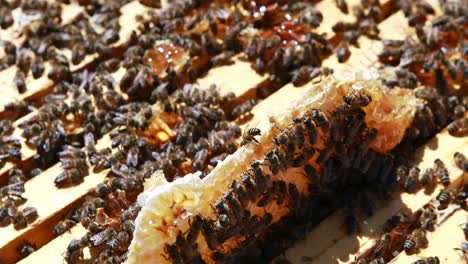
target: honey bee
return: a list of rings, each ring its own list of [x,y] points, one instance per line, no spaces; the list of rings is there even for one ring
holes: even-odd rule
[[[298,208],[299,206],[300,199],[300,195],[298,190],[296,186],[292,183],[289,183],[288,188],[288,192],[291,198],[291,208]],[[280,203],[278,202],[278,204],[282,204]]]
[[[71,251],[71,252],[67,250],[64,255],[64,260],[68,263],[77,263],[83,256],[83,251],[81,250]]]
[[[246,46],[245,52],[248,58],[251,59],[255,58],[257,54],[257,48],[260,44],[261,40],[262,41],[258,35],[256,35],[252,37],[247,44],[247,48]]]
[[[339,64],[340,63],[344,63],[347,59],[348,60],[350,56],[349,45],[347,41],[341,41],[337,47],[335,49],[335,51],[334,51],[338,59]]]
[[[57,176],[54,181],[55,185],[59,188],[66,187],[64,186],[81,183],[83,181],[83,177],[87,174],[87,171],[84,171],[80,169],[75,168],[66,170]]]
[[[22,258],[24,258],[28,256],[34,252],[35,251],[35,247],[29,243],[27,242],[22,245],[21,246],[18,250],[18,252]]]
[[[132,235],[134,231],[135,227],[134,222],[131,220],[127,220],[122,223],[122,230],[126,232],[130,235]]]
[[[91,165],[95,165],[99,166],[100,163],[104,160],[105,160],[105,157],[111,154],[111,149],[109,148],[105,148],[100,150],[96,150],[92,147],[90,146],[88,146],[87,150],[87,154]]]
[[[340,21],[336,23],[332,26],[332,30],[335,32],[338,32],[349,31],[355,28],[355,26],[351,23]]]
[[[325,148],[322,150],[321,150],[319,155],[316,161],[319,164],[324,164],[328,161],[332,154],[334,149],[335,149],[335,142],[331,141],[329,141],[328,143],[327,141]]]
[[[468,161],[465,156],[465,155],[459,152],[455,152],[454,155],[454,159],[456,166],[465,172],[468,172]]]
[[[167,244],[165,245],[164,246],[164,254],[165,254],[164,258],[166,258],[166,260],[173,262],[171,263],[183,264],[184,262],[184,261],[181,254],[180,254],[179,250],[176,245],[173,245]]]
[[[189,230],[187,231],[186,240],[189,245],[191,245],[195,243],[202,228],[203,222],[204,222],[201,216],[198,215],[194,217],[194,219],[190,224]]]
[[[450,180],[448,171],[445,166],[445,164],[438,158],[434,160],[434,168],[436,175],[444,186],[448,186],[450,184]]]
[[[61,161],[61,167],[64,169],[69,169],[76,168],[85,169],[87,168],[87,164],[85,159],[81,158],[62,158]]]
[[[417,228],[408,236],[404,243],[403,248],[407,253],[415,249],[417,249],[425,246],[428,242],[426,236],[426,231],[420,228]]]
[[[278,173],[280,170],[280,162],[278,157],[275,153],[274,151],[270,151],[266,153],[266,157],[264,158],[268,161],[268,165],[270,170],[274,175]]]
[[[128,186],[127,182],[128,182],[126,178],[117,178],[117,177],[109,180],[108,184],[110,187],[112,191],[123,190],[127,190]]]
[[[246,145],[250,142],[253,141],[257,143],[259,143],[259,141],[254,137],[261,135],[261,130],[257,128],[252,128],[248,129],[244,132],[241,143],[241,146],[245,146]]]
[[[62,234],[69,230],[70,228],[76,224],[77,223],[71,220],[65,219],[67,220],[61,221],[54,227],[53,231],[54,235],[56,235],[57,236]]]
[[[17,183],[11,184],[4,186],[0,188],[0,198],[12,196],[14,196],[21,199],[25,199],[22,196],[25,190],[24,188],[24,184],[23,182],[19,182]]]
[[[237,41],[239,33],[248,26],[248,23],[244,22],[246,21],[242,21],[230,27],[228,29],[224,39],[224,45],[225,49],[230,49],[228,50],[235,49],[236,45],[238,44]]]
[[[447,207],[448,205],[452,200],[452,191],[450,190],[446,190],[448,191],[441,191],[438,196],[437,199],[439,201],[440,205],[439,204],[439,209],[443,209]]]
[[[83,158],[83,160],[86,156],[85,152],[80,149],[74,147],[69,145],[66,145],[61,152],[58,153],[58,155],[60,159],[65,158]]]
[[[14,23],[14,19],[11,12],[9,11],[5,11],[7,12],[3,12],[2,17],[0,20],[0,26],[2,29],[6,29],[10,27]]]
[[[294,135],[295,142],[298,147],[298,148],[302,148],[304,146],[305,138],[304,127],[301,119],[299,118],[295,118],[294,121],[292,130]]]
[[[404,186],[407,192],[412,193],[416,191],[418,187],[419,182],[418,184],[420,169],[416,167],[412,167],[409,171],[409,173],[405,181]]]
[[[21,94],[25,92],[26,92],[27,87],[26,86],[25,75],[23,71],[18,70],[16,73],[14,78],[14,82],[19,93]]]
[[[440,262],[438,257],[436,256],[434,257],[430,257],[419,259],[412,263],[413,264],[439,264]]]
[[[233,192],[229,192],[224,195],[224,199],[225,199],[231,211],[235,218],[235,219],[239,221],[243,219],[244,215],[244,211],[240,203],[240,202],[234,194]]]
[[[252,234],[257,233],[265,229],[266,229],[273,219],[273,217],[270,213],[266,213],[264,216],[259,219],[256,216],[251,218],[247,224],[247,231]]]
[[[202,170],[205,165],[207,157],[208,157],[208,149],[200,149],[195,155],[193,162],[193,168],[195,171]]]
[[[16,212],[16,207],[13,202],[10,203],[6,203],[1,207],[0,208],[0,226],[6,226],[10,224],[11,223],[12,217]]]
[[[93,236],[89,239],[90,243],[95,247],[99,246],[113,238],[118,234],[117,230],[113,227],[110,227],[105,230]]]
[[[103,231],[104,231],[104,227],[101,226],[97,221],[93,221],[88,217],[82,217],[81,219],[82,225],[84,221],[87,225],[87,228],[90,232],[92,234],[97,234]],[[89,220],[89,224],[88,222]]]
[[[231,117],[234,119],[236,119],[242,116],[246,116],[250,115],[250,112],[253,108],[255,106],[256,102],[254,99],[249,99],[251,100],[248,100],[242,104],[238,106],[234,107],[234,108],[231,113]]]
[[[461,208],[466,208],[466,201],[468,198],[468,192],[459,190],[455,195],[454,193],[454,203],[460,205]]]
[[[224,65],[230,65],[234,63],[233,59],[231,58],[235,55],[234,52],[230,51],[225,51],[221,53],[212,57],[210,60],[211,65],[214,67]]]
[[[81,249],[86,246],[87,246],[88,242],[88,236],[85,236],[85,238],[76,239],[72,239],[68,245],[67,247],[67,251],[69,252],[73,252]]]
[[[378,255],[376,256],[381,256],[387,254],[390,248],[392,240],[392,236],[390,233],[386,232],[380,238],[378,246],[374,249],[374,254]]]
[[[117,234],[117,236],[109,240],[107,243],[108,248],[112,250],[115,250],[120,248],[128,242],[130,238],[129,234],[126,232],[122,231]]]
[[[79,63],[83,60],[86,55],[86,52],[83,45],[82,45],[78,43],[74,45],[73,46],[71,50],[72,52],[71,60],[74,65],[80,64]]]
[[[272,201],[276,192],[276,185],[273,185],[268,188],[267,189],[265,193],[263,194],[259,200],[256,205],[259,207],[263,207],[265,206]]]
[[[344,13],[347,14],[348,14],[348,6],[345,0],[335,0],[335,3],[339,10]]]
[[[220,214],[214,224],[214,227],[219,230],[225,229],[226,228],[234,223],[230,217],[228,215],[224,214]]]
[[[296,155],[292,163],[292,167],[300,167],[304,165],[314,154],[315,153],[315,149],[313,148],[305,148],[302,154]]]
[[[128,209],[124,211],[120,217],[120,221],[123,222],[127,221],[128,220],[133,220],[137,217],[136,216],[141,209],[141,207],[137,204],[132,204]]]
[[[385,232],[389,232],[394,229],[397,225],[401,223],[405,224],[409,222],[411,220],[409,216],[407,214],[403,213],[398,213],[392,216],[388,219],[387,220],[384,226],[384,230]]]
[[[395,172],[397,181],[402,182],[404,182],[406,179],[408,175],[408,168],[404,165],[399,165],[396,169],[396,171]]]
[[[243,174],[242,176],[241,174],[241,179],[246,191],[250,201],[253,202],[256,200],[259,194],[255,183],[251,178],[249,175]]]
[[[38,213],[36,208],[32,207],[25,207],[22,211],[22,213],[26,219],[27,223],[30,224],[35,221],[38,217]]]
[[[465,136],[468,131],[468,118],[466,117],[462,117],[464,118],[457,119],[448,125],[447,129],[450,134],[454,136]]]
[[[371,103],[372,99],[370,95],[365,92],[359,91],[361,92],[357,92],[353,91],[352,93],[349,93],[343,96],[343,101],[344,99],[345,103],[351,106],[360,107],[364,107]]]
[[[318,135],[315,123],[312,120],[308,115],[307,117],[305,117],[303,121],[306,129],[307,131],[309,142],[312,146],[313,145],[317,142]]]
[[[95,190],[96,194],[100,197],[105,197],[112,192],[112,188],[107,184],[105,183],[100,183],[96,186]]]
[[[423,209],[422,216],[421,214],[420,220],[421,228],[428,231],[434,231],[434,227],[436,218],[437,218],[437,214],[435,213],[433,205],[428,207]]]
[[[455,119],[457,119],[462,118],[465,113],[466,113],[466,109],[464,105],[460,104],[459,104],[454,107],[453,112]]]
[[[127,91],[130,87],[132,84],[137,74],[138,73],[136,68],[135,67],[131,67],[130,69],[129,67],[123,76],[120,82],[120,86],[123,91]]]
[[[311,115],[312,119],[316,122],[324,133],[328,133],[329,129],[329,124],[328,119],[325,114],[321,111],[317,109],[313,109],[315,110],[312,110]]]
[[[312,79],[312,72],[317,69],[318,68],[316,68],[309,66],[302,66],[298,69],[293,71],[292,74],[292,80],[291,80],[295,87],[296,86],[301,86],[305,84],[311,80]]]
[[[254,176],[254,180],[255,180],[258,193],[263,193],[266,188],[270,183],[270,175],[266,175],[262,167],[262,163],[258,160],[251,163],[251,167],[249,170],[253,172]]]
[[[13,222],[13,227],[14,225],[15,230],[18,230],[26,228],[28,224],[27,221],[27,219],[23,212],[19,211],[17,211],[13,216],[12,218]]]
[[[206,242],[208,246],[211,250],[214,250],[221,244],[216,236],[216,232],[213,228],[212,224],[209,220],[205,220],[204,218],[202,226],[202,232],[205,237]]]
[[[297,55],[296,51],[294,47],[287,47],[284,52],[281,66],[286,69],[292,68],[291,67],[296,59]]]
[[[420,182],[423,187],[429,186],[427,187],[432,187],[435,182],[436,178],[435,176],[435,172],[433,168],[427,168],[421,176],[420,178]]]
[[[37,61],[39,62],[36,62],[32,65],[31,70],[33,78],[36,79],[40,78],[43,74],[45,70],[45,69],[44,65],[42,61]]]

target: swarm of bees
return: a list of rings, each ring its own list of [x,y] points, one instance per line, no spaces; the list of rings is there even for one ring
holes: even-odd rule
[[[206,218],[200,215],[195,217],[188,231],[179,234],[174,244],[166,244],[164,248],[165,258],[174,263],[200,262],[201,252],[197,250],[196,237],[189,240],[182,234],[198,234],[208,245],[210,257],[213,261],[222,262],[240,261],[250,259],[261,262],[271,257],[268,252],[280,252],[290,246],[296,240],[301,238],[317,223],[332,211],[342,205],[333,202],[340,193],[345,204],[344,227],[349,234],[359,231],[359,218],[372,216],[375,209],[374,199],[389,199],[396,186],[395,182],[397,177],[394,173],[397,161],[392,155],[385,156],[375,152],[368,146],[376,136],[376,130],[367,127],[364,121],[365,112],[361,109],[373,101],[369,94],[362,92],[349,92],[343,96],[343,103],[328,114],[317,109],[312,110],[304,116],[295,118],[285,129],[277,127],[278,133],[273,139],[274,148],[266,153],[263,159],[253,161],[245,172],[232,182],[224,194],[212,204],[215,218]],[[288,207],[289,213],[276,223],[272,225],[273,216],[267,210],[273,206]],[[245,133],[243,138],[244,146],[257,142],[254,136],[262,132],[257,128],[249,128]],[[298,168],[300,172],[295,180],[277,177],[290,168]],[[313,214],[323,210],[320,203],[329,203],[333,206],[321,214]],[[266,213],[258,213],[255,208],[264,208]],[[312,164],[318,164],[320,169],[316,169]],[[291,230],[286,235],[283,230]],[[296,184],[303,180],[302,186]],[[303,185],[308,186],[305,191]],[[362,211],[362,216],[357,214]]]
[[[352,13],[357,19],[355,23],[339,22],[332,27],[339,41],[332,41],[314,31],[322,23],[323,15],[311,2],[265,3],[266,11],[248,1],[218,1],[208,8],[209,1],[177,1],[167,8],[140,19],[141,25],[121,51],[110,46],[118,41],[120,8],[130,1],[78,1],[85,12],[64,25],[60,22],[64,3],[35,0],[31,1],[0,1],[0,27],[5,30],[16,24],[11,11],[16,8],[37,17],[21,23],[20,34],[25,40],[21,45],[4,39],[0,43],[0,70],[16,66],[13,83],[18,94],[28,92],[28,79],[48,78],[55,83],[46,96],[8,103],[0,121],[0,168],[10,161],[18,165],[8,172],[9,181],[0,187],[0,227],[11,225],[17,230],[24,229],[40,216],[32,206],[21,207],[24,202],[25,182],[60,162],[61,171],[51,183],[57,188],[70,188],[83,182],[92,173],[106,173],[107,177],[81,205],[69,212],[53,229],[53,235],[60,236],[79,223],[87,229],[87,235],[71,241],[63,255],[66,263],[77,263],[84,258],[84,249],[89,246],[95,253],[94,263],[119,263],[123,261],[134,230],[134,221],[140,209],[135,200],[145,181],[157,170],[162,170],[169,181],[200,170],[202,178],[238,148],[258,144],[263,132],[254,126],[241,131],[239,124],[251,117],[259,98],[238,99],[234,93],[219,94],[217,87],[198,88],[191,84],[209,68],[232,63],[232,58],[241,52],[259,74],[269,74],[268,82],[274,90],[289,82],[301,86],[316,78],[333,74],[333,69],[321,66],[322,60],[333,53],[341,64],[349,58],[351,45],[357,45],[360,36],[378,39],[378,23],[396,8],[402,8],[410,26],[416,29],[416,37],[403,40],[383,40],[383,50],[378,56],[384,66],[396,66],[395,75],[383,80],[386,85],[415,89],[416,97],[422,99],[412,124],[399,147],[389,155],[381,155],[369,148],[378,131],[366,126],[364,108],[373,101],[366,92],[351,92],[343,96],[341,105],[329,113],[314,109],[277,132],[274,148],[250,166],[212,206],[216,214],[215,220],[195,215],[187,233],[178,234],[176,242],[165,246],[165,259],[177,263],[203,263],[196,240],[204,236],[212,261],[225,262],[254,259],[259,262],[270,260],[306,234],[315,224],[340,207],[344,208],[343,225],[349,235],[360,231],[360,219],[372,216],[375,209],[374,199],[389,199],[398,186],[411,194],[422,188],[429,192],[437,186],[451,187],[448,171],[442,160],[435,160],[432,168],[405,167],[400,158],[446,127],[452,136],[466,136],[468,129],[468,98],[456,90],[466,88],[466,41],[449,32],[463,32],[466,6],[442,0],[443,14],[425,23],[434,10],[426,1],[400,1],[388,11],[377,1],[364,1],[353,7],[341,0],[334,1],[342,13]],[[447,189],[440,192],[433,204],[424,208],[418,217],[399,217],[394,226],[389,227],[371,256],[364,259],[377,263],[387,262],[394,251],[413,251],[425,245],[425,233],[434,231],[437,224],[437,213],[453,205],[466,209],[466,189]],[[151,132],[154,115],[175,117],[168,127],[174,133],[157,143],[145,136]],[[267,212],[261,215],[250,213],[249,207],[266,208],[271,205],[292,208],[280,222],[272,224],[273,216]],[[297,177],[305,182],[306,188],[276,176],[292,168],[299,170]],[[93,53],[100,59],[78,72],[71,70]],[[467,172],[468,162],[462,152],[456,152],[453,160],[459,168]],[[28,242],[18,249],[18,254],[25,258],[37,248]],[[153,51],[169,47],[180,52],[175,55],[167,51],[158,58]],[[21,150],[26,147],[34,149],[36,154],[24,160]],[[110,145],[102,148],[96,143],[105,135],[110,135]],[[418,260],[418,264],[440,262],[436,256]],[[448,43],[454,55],[448,57],[443,51]],[[147,6],[160,6],[156,1],[139,1]],[[112,74],[124,69],[123,77],[119,80]],[[156,66],[149,61],[161,59],[162,63]],[[71,55],[68,59],[61,50],[68,50]],[[459,247],[466,255],[466,244]]]
[[[37,210],[33,207],[25,207],[20,210],[18,206],[22,205],[27,200],[22,195],[25,191],[24,184],[27,179],[19,168],[14,168],[9,171],[9,178],[8,183],[0,188],[0,226],[4,227],[12,224],[15,230],[20,230],[25,228],[36,220],[38,216]]]
[[[380,259],[387,261],[391,260],[394,256],[396,252],[404,251],[408,254],[413,254],[417,252],[422,248],[426,247],[428,242],[427,237],[427,233],[435,231],[437,226],[444,220],[444,212],[458,208],[463,210],[467,210],[468,187],[465,183],[460,186],[448,188],[439,192],[437,196],[422,208],[413,214],[402,212],[395,215],[388,219],[384,229],[386,233],[382,234],[382,239],[366,254],[357,263],[369,263],[365,261]],[[444,164],[440,159],[435,159],[433,168],[429,167],[418,178],[416,174],[412,176],[411,170],[415,174],[421,171],[416,167],[410,168],[408,173],[408,168],[403,165],[398,166],[395,172],[398,180],[405,191],[408,191],[408,178],[412,178],[411,185],[415,192],[418,188],[426,188],[426,191],[434,192],[434,185],[438,182],[444,186],[448,186],[450,182],[446,185],[443,183],[450,178]],[[464,171],[464,155],[456,151],[453,161],[460,170]],[[413,263],[439,263],[438,257],[427,257]],[[466,225],[461,227],[465,235],[466,240]]]

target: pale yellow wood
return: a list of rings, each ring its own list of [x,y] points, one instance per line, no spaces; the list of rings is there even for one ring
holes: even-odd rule
[[[348,5],[349,13],[347,14],[342,13],[335,4],[335,0],[325,0],[317,3],[316,8],[321,11],[323,15],[323,19],[319,28],[317,29],[319,34],[326,33],[327,37],[331,37],[334,33],[332,27],[336,22],[340,21],[352,23],[356,22],[356,17],[352,13],[351,6],[360,4],[360,0],[348,0],[346,1]],[[380,2],[387,2],[391,0],[385,0]]]
[[[67,249],[67,247],[70,241],[75,238],[78,239],[86,234],[86,230],[79,224],[69,230],[71,232],[67,232],[51,241],[44,247],[37,251],[36,251],[26,258],[17,263],[23,264],[52,263],[60,264],[63,263],[63,256]]]
[[[296,87],[290,83],[286,85],[268,97],[264,100],[259,102],[252,110],[253,117],[245,124],[241,125],[241,129],[245,130],[249,128],[256,127],[260,129],[267,129],[269,126],[269,121],[264,116],[272,116],[275,114],[280,113],[290,106],[292,102],[300,98],[305,92],[303,88],[311,84],[309,83],[300,87]]]
[[[262,76],[256,73],[251,67],[251,64],[252,63],[240,60],[237,56],[233,59],[235,64],[216,67],[208,71],[207,75],[197,81],[197,83],[200,87],[205,88],[209,87],[212,84],[216,84],[221,90],[223,94],[230,92],[234,92],[236,96],[240,96],[260,83],[268,77]]]
[[[467,211],[462,210],[458,210],[435,230],[435,232],[429,233],[427,236],[429,243],[427,248],[421,250],[418,254],[410,255],[410,256],[405,253],[401,253],[393,260],[389,263],[396,264],[409,264],[421,258],[433,256],[438,256],[440,263],[463,264],[468,263],[468,260],[463,258],[463,253],[459,250],[455,250],[455,248],[460,248],[460,243],[465,240],[463,232],[460,225],[464,224],[468,219]]]
[[[0,112],[4,112],[4,105],[10,102],[15,101],[19,101],[43,90],[53,85],[53,81],[47,77],[47,73],[51,70],[51,66],[49,63],[45,63],[45,70],[43,75],[39,79],[34,79],[31,73],[27,75],[25,81],[27,85],[27,89],[25,93],[21,94],[20,95],[18,91],[14,82],[15,72],[16,74],[17,69],[16,65],[10,67],[0,72],[0,83],[2,86],[0,101]]]

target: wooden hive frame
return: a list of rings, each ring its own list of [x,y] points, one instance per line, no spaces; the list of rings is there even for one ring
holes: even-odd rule
[[[56,175],[60,174],[61,168],[56,164],[26,183],[26,191],[24,195],[39,211],[39,219],[32,225],[18,232],[11,226],[1,229],[0,250],[1,261],[15,262],[17,257],[14,251],[26,239],[40,248],[21,263],[56,263],[63,260],[61,256],[71,238],[81,236],[86,232],[80,225],[73,227],[70,232],[55,238],[50,231],[55,224],[66,215],[69,210],[82,202],[86,195],[90,194],[96,185],[105,179],[106,171],[86,177],[84,182],[78,186],[43,194],[43,186],[50,187]],[[347,237],[343,230],[335,228],[340,224],[340,211],[336,213],[311,232],[308,238],[286,252],[286,257],[296,263],[302,255],[311,256],[314,260],[327,262],[332,259],[347,262],[353,261],[353,255],[358,256],[374,243],[386,219],[405,206],[416,212],[439,192],[435,191],[431,196],[420,193],[413,195],[402,194],[389,204],[382,205],[375,216],[369,220],[364,233],[359,237]],[[268,76],[260,76],[252,70],[249,63],[235,58],[235,64],[210,69],[206,75],[197,81],[201,88],[207,88],[212,83],[216,83],[220,93],[235,92],[242,102],[255,95],[257,89],[268,85]],[[452,183],[460,182],[466,175],[457,170],[451,162],[453,152],[459,150],[456,146],[468,146],[467,138],[453,138],[444,131],[418,150],[423,160],[415,164],[424,168],[437,157],[442,158],[449,167]],[[321,65],[333,68],[338,75],[348,74],[353,70],[363,70],[379,66],[376,52],[381,49],[380,42],[361,36],[359,40],[360,49],[351,46],[351,56],[346,63],[339,64],[334,56],[325,59]],[[256,126],[267,113],[280,111],[281,106],[285,106],[284,99],[293,100],[301,95],[301,88],[295,87],[291,84],[287,84],[256,105],[253,110],[254,118],[242,127]],[[379,24],[381,38],[403,39],[407,34],[414,33],[401,21],[406,22],[400,11],[392,15],[392,6],[395,0],[380,1],[386,18]],[[324,0],[317,3],[324,16],[324,20],[316,32],[324,32],[332,42],[337,42],[340,38],[332,33],[331,27],[335,22],[344,20],[352,22],[356,19],[351,15],[344,16],[336,7],[333,0]],[[124,45],[133,28],[137,26],[135,15],[144,14],[149,10],[134,0],[122,8],[121,26],[120,39],[115,48]],[[0,98],[0,106],[9,101],[33,98],[40,98],[49,92],[53,86],[52,81],[39,79],[29,86],[27,94],[14,94],[10,97]],[[460,234],[459,228],[448,223],[456,222],[463,219],[463,213],[457,212],[430,236],[438,241],[447,240],[453,234]],[[7,163],[0,171],[0,183],[6,182],[6,174],[15,164]],[[72,70],[79,71],[94,60],[97,56],[90,56],[83,62]],[[26,159],[31,159],[35,151],[24,145],[21,152]],[[409,257],[400,254],[393,262],[405,264],[408,258],[413,260],[415,256]],[[0,72],[0,80],[9,80],[12,69]],[[110,138],[106,135],[97,142],[98,146],[108,146]],[[447,250],[447,259],[454,259],[453,251]],[[439,12],[437,1],[431,0],[431,5]],[[350,6],[361,2],[357,0],[347,1]],[[118,81],[122,75],[119,71],[114,74]],[[64,9],[64,12],[76,12],[76,9]],[[437,151],[433,150],[434,141],[438,146]],[[16,125],[28,116],[16,120]],[[393,30],[396,26],[402,29],[397,31]],[[431,244],[426,251],[436,246]],[[29,205],[28,201],[23,207]],[[443,251],[438,251],[442,255]]]

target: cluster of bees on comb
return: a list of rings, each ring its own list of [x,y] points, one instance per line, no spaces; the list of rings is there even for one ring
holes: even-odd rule
[[[274,138],[274,148],[266,153],[263,159],[252,162],[247,170],[236,180],[231,183],[225,193],[212,206],[215,215],[214,219],[196,216],[185,236],[180,232],[174,244],[166,244],[164,249],[168,259],[174,263],[195,263],[202,262],[195,243],[198,235],[203,236],[211,252],[211,258],[216,262],[251,261],[256,262],[271,258],[291,245],[297,239],[304,237],[313,226],[311,222],[318,221],[317,217],[322,217],[339,206],[338,198],[342,202],[348,199],[366,199],[371,203],[369,194],[356,196],[349,186],[373,185],[376,195],[381,190],[385,190],[387,183],[392,182],[393,159],[376,153],[369,148],[369,144],[376,135],[376,131],[366,127],[364,120],[365,113],[361,108],[370,103],[371,97],[367,94],[345,94],[343,104],[332,113],[331,119],[321,110],[313,110],[304,116],[296,118],[284,129],[278,127],[279,132]],[[291,211],[272,227],[266,228],[273,222],[273,216],[269,211],[278,206],[286,206]],[[358,230],[358,222],[351,210],[345,221],[346,228],[350,234]],[[322,215],[315,214],[325,202],[331,205]],[[295,172],[294,179],[289,179],[283,176],[289,169]],[[289,226],[289,239],[285,240],[284,231],[275,230]],[[250,144],[254,144],[255,129],[246,135],[250,140]],[[335,197],[339,192],[346,192],[343,198]],[[266,210],[264,214],[253,214],[262,208]]]
[[[442,185],[436,198],[419,211],[401,213],[389,219],[379,242],[355,263],[388,263],[399,252],[413,253],[427,246],[427,234],[435,231],[447,211],[466,210],[467,184],[454,185],[444,162],[438,158],[430,168],[413,167],[408,161],[412,152],[445,128],[452,136],[463,137],[468,134],[468,120],[466,19],[467,7],[463,1],[440,1],[441,15],[425,1],[393,1],[390,5],[371,0],[349,7],[345,0],[335,1],[339,11],[356,16],[356,22],[337,22],[332,26],[333,38],[318,31],[324,18],[317,5],[309,1],[179,0],[161,9],[159,1],[138,1],[148,10],[134,18],[138,25],[124,41],[120,32],[123,7],[137,1],[124,0],[114,1],[81,0],[77,1],[0,0],[0,72],[12,71],[11,89],[22,99],[8,102],[0,113],[0,231],[12,227],[19,232],[45,226],[40,209],[27,192],[37,178],[53,173],[45,192],[78,188],[98,175],[105,175],[104,180],[78,198],[47,231],[49,239],[67,234],[73,227],[82,226],[86,234],[70,241],[62,255],[65,262],[121,263],[126,261],[135,231],[135,221],[143,206],[136,200],[145,188],[145,182],[160,170],[170,183],[197,171],[201,180],[235,152],[262,145],[266,131],[256,127],[240,128],[253,117],[252,110],[263,99],[290,82],[299,87],[332,74],[333,68],[322,66],[322,61],[333,55],[343,64],[350,58],[350,46],[357,46],[360,36],[379,40],[378,22],[401,9],[416,33],[403,40],[382,40],[383,47],[377,58],[386,72],[379,77],[382,84],[391,88],[412,89],[417,102],[412,120],[400,143],[390,151],[376,151],[375,140],[382,131],[368,125],[369,105],[381,98],[370,91],[350,89],[335,98],[334,106],[328,109],[314,108],[294,117],[284,126],[272,118],[272,147],[247,165],[210,205],[210,212],[191,216],[188,230],[175,234],[175,241],[164,243],[161,258],[172,263],[262,263],[286,261],[276,258],[337,210],[343,209],[343,227],[349,235],[361,232],[360,222],[375,214],[375,200],[390,201],[395,192],[415,193],[422,189],[429,194]],[[199,87],[194,83],[212,68],[232,64],[236,60],[246,60],[258,74],[267,77],[263,87],[247,99],[233,92],[226,93],[218,86]],[[15,256],[1,261],[6,263],[20,261],[45,245],[25,235],[10,254]],[[466,175],[468,163],[462,151],[454,153],[453,161]],[[54,83],[44,91],[35,92],[32,83],[45,79]],[[81,11],[65,23],[62,14],[71,5]],[[417,264],[440,262],[437,255],[418,260]],[[466,258],[468,248],[466,239],[457,250]]]

